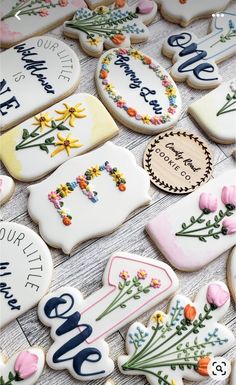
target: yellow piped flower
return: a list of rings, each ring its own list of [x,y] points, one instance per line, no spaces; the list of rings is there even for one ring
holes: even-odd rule
[[[57,190],[57,191],[62,197],[66,197],[67,196],[72,192],[66,184],[61,184]],[[66,212],[62,210],[60,211],[64,214],[66,214]]]
[[[45,127],[51,127],[51,122],[53,118],[50,117],[48,113],[40,113],[40,114],[34,117],[36,121],[33,125],[38,126],[40,127],[40,131],[43,131]]]
[[[159,324],[160,323],[164,323],[165,317],[164,313],[160,312],[156,312],[152,317],[152,321]]]
[[[62,104],[66,107],[65,108],[64,110],[56,110],[57,113],[63,116],[56,118],[56,121],[61,121],[61,120],[65,121],[69,118],[70,118],[69,122],[70,126],[74,127],[75,118],[83,118],[87,116],[81,113],[85,110],[84,108],[80,108],[81,104],[82,103],[78,103],[73,107],[69,106],[66,102]]]
[[[172,378],[171,385],[177,385],[176,381],[173,379]]]
[[[136,59],[140,59],[141,57],[140,52],[136,50],[132,50],[130,54],[131,54],[132,57]]]
[[[91,46],[98,46],[100,44],[101,40],[98,36],[97,38],[88,38],[87,41]]]
[[[151,120],[150,116],[146,115],[145,116],[144,115],[142,119],[144,124],[150,124],[150,118]]]
[[[98,165],[96,165],[94,166],[89,168],[88,171],[91,175],[92,178],[97,177],[101,175],[101,172]]]
[[[71,133],[68,134],[66,138],[63,138],[61,134],[59,132],[57,135],[59,141],[55,143],[55,146],[59,146],[52,152],[51,157],[53,157],[57,154],[65,150],[66,150],[68,157],[70,154],[70,149],[75,148],[79,148],[83,146],[84,145],[80,144],[78,139],[70,139],[70,137]]]
[[[171,89],[167,89],[165,93],[167,94],[165,95],[171,96],[175,96],[176,94],[176,90],[173,88],[169,88]]]
[[[102,61],[103,64],[110,64],[110,59],[107,57],[105,57]]]
[[[98,14],[99,14],[103,15],[108,13],[109,12],[109,8],[105,6],[101,6],[97,7],[94,11],[95,12]]]
[[[122,173],[118,171],[112,174],[113,180],[113,181],[118,182],[122,179],[125,179],[124,174],[122,174]]]

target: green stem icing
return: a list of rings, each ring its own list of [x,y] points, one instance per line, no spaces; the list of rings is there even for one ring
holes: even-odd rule
[[[236,104],[236,92],[234,92],[233,95],[230,95],[229,92],[226,96],[226,99],[227,101],[223,106],[217,113],[216,116],[219,116],[223,114],[231,112],[236,111],[236,108],[230,109],[232,106]]]
[[[9,372],[7,381],[6,378],[4,381],[3,376],[0,376],[0,385],[13,385],[13,383],[23,380],[19,377],[18,373],[13,374],[12,372]]]
[[[29,16],[33,15],[37,15],[39,13],[35,11],[37,11],[41,9],[46,8],[48,9],[57,7],[59,4],[58,2],[54,3],[45,3],[44,0],[27,0],[23,2],[16,2],[16,5],[12,7],[11,11],[10,11],[1,18],[1,22],[9,18],[15,17],[16,13],[20,12],[19,13],[19,15],[29,15]],[[38,5],[36,4],[40,5],[33,8],[33,5]]]
[[[224,43],[229,40],[231,40],[231,38],[236,36],[236,32],[235,34],[234,29],[229,29],[229,30],[225,35],[221,35],[219,40],[218,40],[213,44],[210,46],[211,48],[218,44],[219,43]]]

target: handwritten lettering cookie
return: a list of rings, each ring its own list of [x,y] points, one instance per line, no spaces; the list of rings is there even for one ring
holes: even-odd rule
[[[103,287],[85,300],[77,288],[69,287],[64,287],[44,297],[39,304],[38,315],[43,324],[51,328],[51,336],[54,342],[48,351],[46,358],[48,365],[55,370],[68,370],[72,376],[81,381],[87,381],[104,377],[110,374],[114,368],[114,364],[109,355],[109,348],[105,340],[110,335],[176,291],[178,287],[178,280],[175,274],[169,266],[159,261],[129,253],[117,252],[109,259],[103,278]]]
[[[236,143],[236,79],[234,79],[222,84],[214,90],[209,93],[189,106],[188,111],[190,114],[213,141],[225,144]]]
[[[30,348],[19,353],[14,354],[10,359],[5,362],[3,355],[0,355],[0,381],[1,385],[13,385],[19,382],[23,385],[34,385],[39,378],[44,368],[45,358],[43,350],[35,347],[36,348]]]
[[[236,303],[236,246],[234,246],[229,256],[227,264],[227,276],[230,290],[235,303]]]
[[[211,33],[199,39],[190,31],[186,31],[174,34],[168,37],[163,46],[163,53],[168,57],[172,58],[173,65],[171,69],[171,74],[176,81],[181,82],[187,81],[188,85],[194,88],[204,89],[213,88],[219,85],[222,79],[218,69],[217,64],[235,55],[236,51],[236,9],[235,12],[229,13],[225,12],[223,17],[216,17],[212,19],[211,29]]]
[[[37,304],[42,297],[47,291],[51,281],[52,273],[52,264],[51,255],[46,245],[40,237],[33,231],[27,227],[11,222],[0,222],[0,251],[1,255],[0,264],[0,305],[1,309],[0,326],[1,328],[30,309]]]
[[[183,378],[192,381],[198,381],[205,380],[209,375],[207,366],[212,357],[224,354],[228,350],[234,345],[235,339],[233,333],[225,326],[219,322],[227,312],[230,302],[229,292],[225,284],[221,282],[213,282],[200,289],[193,303],[189,298],[179,294],[175,296],[171,302],[167,315],[161,311],[156,311],[151,318],[146,328],[139,322],[134,323],[129,330],[126,339],[127,356],[120,357],[118,361],[120,369],[124,374],[133,375],[142,375],[146,376],[148,382],[152,385],[160,384],[171,385],[183,385]]]
[[[146,229],[148,233],[156,245],[171,264],[180,270],[191,271],[198,270],[232,247],[236,242],[236,216],[235,212],[236,206],[236,169],[228,171],[201,187],[191,194],[159,214],[147,224]]]
[[[78,84],[80,76],[80,68],[79,59],[70,47],[61,41],[48,36],[42,36],[29,39],[7,50],[0,55],[2,67],[0,83],[0,129],[5,130],[19,123],[69,95],[75,90]]]
[[[71,21],[65,22],[64,27],[64,32],[66,36],[78,39],[82,47],[87,54],[95,57],[101,55],[104,47],[108,49],[116,47],[130,47],[130,43],[139,43],[147,40],[149,36],[149,32],[146,26],[151,23],[155,16],[157,11],[157,5],[151,0],[144,0],[140,2],[140,6],[129,6],[125,4],[121,7],[119,7],[115,4],[109,8],[103,6],[96,8],[93,12],[85,8],[79,8]]]
[[[140,51],[122,48],[120,49],[111,49],[101,57],[98,63],[96,75],[96,86],[101,99],[113,116],[123,124],[135,131],[146,134],[152,135],[165,130],[176,124],[180,116],[182,103],[180,95],[176,85],[164,68]]]
[[[62,248],[65,253],[70,253],[73,247],[86,240],[113,232],[125,220],[129,213],[141,206],[148,204],[150,200],[148,192],[150,185],[148,175],[141,167],[137,166],[134,156],[126,149],[108,142],[100,148],[90,153],[70,160],[65,163],[43,182],[29,187],[28,211],[33,220],[39,224],[40,233],[47,243],[54,247]]]
[[[210,17],[214,12],[223,11],[227,6],[230,2],[230,0],[210,0],[206,1],[184,0],[157,0],[158,5],[159,3],[161,13],[164,18],[174,23],[177,23],[184,27],[188,26],[191,22],[197,19],[204,17]]]
[[[8,201],[12,196],[14,192],[15,188],[15,184],[12,178],[8,176],[4,175],[0,175],[0,205],[1,205]]]
[[[2,47],[7,48],[32,36],[43,34],[49,30],[54,28],[62,23],[71,17],[78,7],[87,7],[86,3],[82,0],[14,0],[2,0],[1,4],[0,23],[0,43]]]
[[[86,152],[107,140],[111,138],[118,133],[118,128],[114,121],[110,115],[99,100],[93,96],[88,94],[78,94],[69,97],[43,112],[38,114],[19,125],[5,134],[1,136],[0,142],[1,150],[1,159],[12,176],[17,179],[25,181],[35,180],[47,174],[68,159]],[[34,163],[29,160],[34,158]]]

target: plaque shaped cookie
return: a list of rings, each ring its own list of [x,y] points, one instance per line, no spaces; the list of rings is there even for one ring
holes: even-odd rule
[[[182,103],[180,95],[176,85],[170,76],[160,65],[140,51],[129,49],[122,48],[118,49],[112,49],[102,55],[98,63],[96,75],[96,86],[101,99],[113,116],[123,124],[135,131],[146,134],[152,135],[165,130],[176,124],[180,116]]]
[[[39,224],[40,234],[50,246],[62,248],[65,253],[69,254],[73,247],[89,239],[111,233],[121,224],[131,212],[141,206],[149,204],[150,198],[148,192],[150,185],[148,175],[141,167],[137,166],[135,159],[131,152],[123,148],[108,142],[100,148],[88,154],[70,160],[65,163],[43,182],[29,187],[28,211],[33,220]]]
[[[236,246],[234,246],[234,247],[230,253],[227,264],[227,277],[229,285],[230,290],[234,301],[236,304]]]
[[[1,328],[24,313],[36,305],[48,289],[51,281],[53,267],[50,253],[48,248],[41,238],[33,231],[27,227],[11,222],[0,222],[0,248],[1,252],[0,271],[0,305],[1,309],[0,326]]]
[[[211,26],[211,33],[199,39],[189,30],[169,36],[163,46],[163,52],[167,57],[172,58],[173,65],[170,72],[173,78],[179,82],[187,82],[190,87],[204,89],[213,88],[219,85],[222,80],[218,69],[217,64],[235,55],[236,49],[236,8],[234,12],[230,13],[224,12],[222,17],[217,17],[213,18]]]
[[[213,168],[211,154],[206,144],[200,139],[192,134],[187,134],[186,132],[174,131],[156,136],[148,145],[145,151],[143,161],[145,170],[149,173],[150,179],[155,185],[163,190],[171,193],[180,194],[190,193],[204,183],[207,182],[211,175]]]
[[[0,205],[4,204],[6,202],[10,199],[14,192],[15,188],[15,184],[12,178],[8,176],[4,175],[0,175]]]
[[[115,4],[110,7],[99,7],[92,11],[85,8],[79,8],[75,14],[73,20],[65,22],[64,27],[64,32],[66,36],[78,39],[82,47],[87,54],[96,57],[101,55],[104,47],[108,49],[116,47],[130,47],[131,43],[139,43],[147,40],[149,36],[149,32],[146,25],[150,24],[155,17],[157,12],[157,5],[151,0],[140,1],[141,6],[130,6],[126,5],[119,7]],[[146,6],[142,6],[146,2]]]
[[[189,298],[179,294],[175,296],[170,304],[168,314],[158,311],[154,313],[146,328],[139,321],[132,325],[129,330],[126,339],[127,356],[120,357],[118,361],[122,373],[132,375],[142,375],[146,376],[148,382],[152,385],[160,384],[171,385],[183,385],[183,379],[190,381],[204,381],[209,375],[207,366],[212,357],[223,354],[234,345],[235,338],[232,332],[225,326],[219,322],[227,312],[230,302],[230,298],[228,290],[225,284],[217,281],[209,284],[201,288],[193,303]]]
[[[0,137],[1,155],[1,159],[8,170],[14,178],[24,181],[29,181],[38,179],[51,171],[67,160],[73,157],[87,152],[93,148],[111,138],[118,133],[118,128],[111,116],[98,99],[91,95],[87,94],[76,94],[60,102],[43,112],[38,114],[12,129]]]
[[[19,123],[69,95],[76,89],[80,78],[80,68],[79,59],[71,48],[60,40],[47,36],[42,36],[29,39],[7,50],[0,55],[2,67],[0,83],[0,129],[5,130]]]
[[[2,385],[13,385],[19,382],[23,385],[34,385],[38,380],[42,372],[44,367],[45,359],[44,353],[42,349],[35,347],[33,347],[15,354],[9,359],[5,363],[4,357],[1,353],[0,358],[0,380]]]
[[[109,375],[114,370],[114,364],[109,355],[109,348],[105,339],[119,329],[176,291],[178,287],[178,280],[175,274],[169,266],[159,261],[129,253],[117,252],[109,259],[103,278],[103,287],[84,300],[78,289],[71,287],[64,287],[44,297],[40,302],[38,309],[38,315],[43,324],[51,328],[51,336],[54,341],[48,351],[46,358],[48,365],[55,370],[68,370],[72,376],[81,381],[95,380]]]
[[[214,90],[209,93],[189,106],[188,111],[190,114],[197,122],[200,126],[212,140],[218,143],[228,144],[236,142],[236,77],[234,80],[230,80],[222,84]]]
[[[197,19],[204,17],[210,17],[214,12],[223,11],[227,6],[230,2],[230,0],[210,0],[206,1],[184,0],[157,0],[157,2],[160,6],[160,10],[163,17],[169,21],[174,22],[172,23],[177,23],[184,27],[188,26],[191,22]]]
[[[228,171],[201,187],[191,194],[159,214],[147,224],[146,229],[148,233],[156,245],[171,264],[180,270],[189,271],[194,271],[201,268],[235,245],[236,241],[236,184],[233,185],[236,179],[236,169]]]

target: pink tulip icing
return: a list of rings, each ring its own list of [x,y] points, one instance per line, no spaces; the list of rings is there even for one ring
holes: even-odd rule
[[[227,233],[228,235],[232,234],[236,232],[236,219],[234,218],[227,218],[225,219],[224,219],[223,223],[223,227],[227,229]]]
[[[236,186],[234,185],[230,186],[227,186],[223,187],[221,197],[222,202],[226,205],[231,205],[235,207],[236,207]]]
[[[152,0],[140,0],[137,7],[138,9],[138,13],[143,14],[149,14],[153,9],[154,5]]]
[[[199,201],[199,205],[200,209],[206,212],[206,213],[215,212],[217,209],[217,199],[213,194],[209,193],[201,193]]]
[[[211,284],[208,286],[207,293],[207,299],[208,303],[217,307],[221,307],[228,301],[229,297],[229,292],[223,289],[221,285],[217,284]]]
[[[14,367],[15,371],[22,380],[26,379],[30,377],[37,372],[38,368],[38,356],[27,351],[22,351],[17,357]]]

